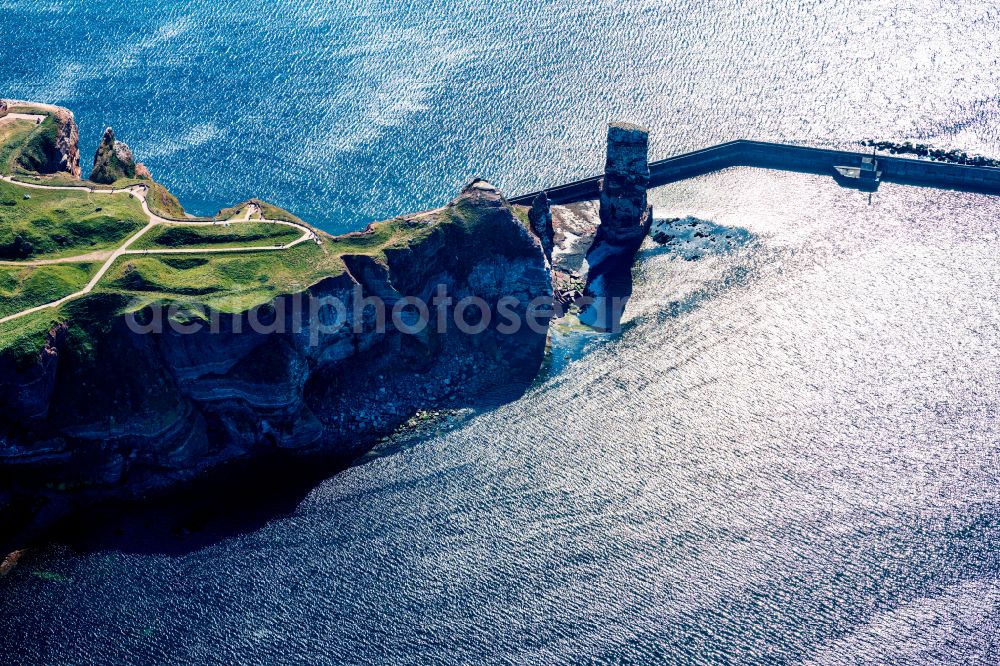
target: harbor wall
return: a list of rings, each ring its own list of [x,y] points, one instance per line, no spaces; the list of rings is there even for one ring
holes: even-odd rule
[[[835,176],[834,166],[857,166],[869,153],[833,150],[758,141],[737,140],[650,163],[650,187],[656,187],[736,166],[742,166]],[[1000,194],[1000,168],[954,164],[934,161],[877,155],[883,182],[993,194]],[[597,176],[550,188],[545,190],[552,204],[563,204],[595,199],[599,197],[601,177]],[[538,192],[512,197],[510,203],[529,205]]]

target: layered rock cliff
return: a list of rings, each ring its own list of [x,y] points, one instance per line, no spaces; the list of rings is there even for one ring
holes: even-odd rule
[[[105,184],[110,184],[120,179],[137,177],[137,167],[131,151],[126,143],[116,140],[112,127],[107,127],[95,153],[94,164],[89,179],[94,182]]]
[[[56,142],[56,163],[59,167],[54,171],[61,171],[69,174],[76,178],[81,178],[80,154],[78,146],[79,138],[79,131],[73,115],[68,109],[59,108],[54,115],[58,128]]]
[[[619,327],[626,303],[632,292],[632,267],[637,253],[652,224],[652,211],[646,200],[649,181],[648,152],[648,130],[626,123],[614,123],[609,126],[606,165],[600,196],[600,225],[586,257],[589,268],[584,296],[593,302],[581,312],[580,321],[602,330],[615,330]]]
[[[490,404],[517,396],[534,377],[544,357],[548,320],[543,317],[532,326],[506,327],[513,316],[527,323],[533,299],[551,299],[552,285],[541,240],[522,223],[498,191],[484,181],[475,181],[443,209],[395,221],[420,232],[413,242],[343,256],[344,270],[318,281],[303,292],[280,295],[260,309],[220,316],[215,325],[195,332],[144,332],[156,313],[144,311],[130,323],[121,313],[124,296],[96,293],[69,304],[67,324],[51,331],[41,354],[27,362],[0,354],[0,546],[23,532],[25,516],[43,515],[99,498],[133,496],[178,485],[224,463],[276,455],[353,457],[421,410]],[[376,297],[386,306],[385,318],[397,304],[415,300],[431,305],[429,326],[420,331],[408,330],[419,310],[415,307],[399,309],[399,325],[380,326],[379,308],[367,302]],[[451,302],[433,306],[442,288]],[[461,306],[472,296],[486,309]],[[370,231],[352,236],[359,248]],[[335,299],[343,309],[325,307]],[[456,324],[459,308],[464,329]]]

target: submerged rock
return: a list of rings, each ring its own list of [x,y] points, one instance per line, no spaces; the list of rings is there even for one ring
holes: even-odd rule
[[[126,144],[116,139],[112,127],[107,127],[94,156],[94,165],[89,179],[95,183],[110,184],[122,178],[135,178],[137,174],[137,167],[130,149]]]
[[[729,227],[720,225],[708,220],[688,216],[681,218],[663,218],[654,220],[650,233],[652,240],[671,252],[687,260],[696,260],[704,257],[730,253],[751,242],[755,238],[748,230],[741,227]]]
[[[647,202],[647,190],[649,182],[648,151],[648,130],[626,123],[614,123],[609,126],[605,174],[601,185],[600,204],[600,225],[586,257],[589,268],[584,296],[593,301],[580,313],[581,322],[604,331],[618,330],[626,303],[632,292],[632,267],[637,253],[652,224],[652,211]]]

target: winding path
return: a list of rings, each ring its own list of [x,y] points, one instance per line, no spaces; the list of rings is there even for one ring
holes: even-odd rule
[[[29,120],[35,122],[36,124],[41,122],[48,116],[36,114],[29,114],[16,112],[12,112],[3,117],[6,119],[12,119]]]
[[[53,186],[22,182],[8,176],[0,176],[0,180],[25,188],[52,190],[62,190],[79,192],[83,190],[93,194],[116,194],[129,193],[139,200],[142,208],[149,221],[147,225],[126,240],[115,250],[93,252],[66,258],[23,261],[0,261],[1,266],[37,266],[64,263],[79,263],[104,259],[102,266],[84,288],[55,301],[37,306],[0,318],[0,324],[50,308],[55,307],[90,293],[120,256],[127,255],[188,254],[257,252],[286,250],[308,241],[319,241],[314,232],[305,226],[287,221],[260,219],[251,221],[288,226],[302,231],[302,236],[288,244],[269,246],[211,248],[182,248],[129,250],[131,246],[154,227],[160,225],[193,226],[213,226],[221,224],[237,224],[249,222],[254,212],[262,213],[256,204],[248,204],[243,218],[219,221],[205,221],[201,220],[183,221],[164,218],[157,215],[149,209],[146,197],[148,190],[145,185],[135,185],[120,189],[104,189],[91,187]]]

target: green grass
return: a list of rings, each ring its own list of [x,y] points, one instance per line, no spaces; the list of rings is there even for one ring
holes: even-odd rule
[[[20,172],[11,174],[17,181],[32,184],[63,187],[74,187],[84,190],[88,189],[107,190],[115,189],[119,190],[134,185],[144,185],[148,188],[147,203],[152,212],[162,217],[186,219],[186,212],[176,197],[164,188],[161,184],[151,181],[137,178],[121,179],[112,184],[105,184],[97,183],[87,180],[81,180],[65,174],[44,174]]]
[[[185,210],[176,197],[164,187],[158,183],[150,181],[137,181],[147,184],[149,188],[147,198],[147,204],[152,212],[163,217],[172,218],[185,218]]]
[[[17,267],[6,265],[0,266],[0,318],[40,305],[58,300],[83,288],[98,269],[98,263],[69,263],[39,266]]]
[[[227,208],[221,210],[215,215],[215,219],[222,220],[228,220],[236,218],[242,218],[246,207],[250,204],[252,200],[248,200]]]
[[[263,215],[264,219],[286,221],[298,224],[305,224],[302,220],[293,214],[283,209],[263,201],[258,201]]]
[[[62,187],[75,187],[82,191],[90,189],[101,190],[118,190],[134,184],[148,184],[149,181],[138,179],[125,179],[117,181],[113,184],[105,184],[97,183],[87,180],[82,180],[65,173],[43,174],[22,172],[11,175],[17,182],[31,184]]]
[[[51,111],[48,109],[43,108],[30,104],[16,104],[10,106],[8,110],[11,113],[16,113],[38,115],[50,115]]]
[[[343,273],[344,266],[337,255],[314,243],[304,243],[287,250],[224,254],[186,255],[182,257],[131,255],[115,264],[97,287],[102,292],[123,294],[135,301],[130,309],[137,309],[150,302],[161,301],[183,302],[192,305],[213,307],[223,312],[238,312],[266,302],[280,294],[301,292],[323,277]]]
[[[11,260],[66,257],[116,247],[146,224],[146,218],[138,200],[129,198],[128,194],[112,195],[26,188],[0,181],[0,259]],[[23,199],[26,193],[31,199]]]
[[[11,174],[14,169],[13,165],[14,157],[26,140],[36,127],[34,121],[18,119],[5,119],[0,124],[0,173],[7,175]]]
[[[422,222],[411,223],[398,218],[373,224],[363,232],[352,233],[326,239],[324,245],[329,247],[333,253],[341,254],[362,254],[372,256],[380,260],[385,260],[384,250],[391,247],[404,247],[415,240],[432,232],[434,228],[433,224]]]
[[[306,223],[296,216],[289,212],[281,208],[267,202],[257,199],[250,199],[228,208],[222,209],[216,214],[215,218],[221,220],[227,220],[242,216],[246,207],[252,203],[257,204],[263,215],[263,219],[285,221],[305,225]],[[260,219],[261,216],[255,213],[251,219]]]
[[[61,310],[54,308],[35,313],[4,323],[0,325],[0,350],[4,355],[8,355],[20,361],[30,359],[36,356],[44,346],[46,334],[57,324],[66,320]]]
[[[211,307],[223,312],[239,312],[267,302],[282,294],[298,293],[326,277],[340,275],[346,270],[340,257],[345,254],[364,254],[382,259],[386,247],[403,247],[430,229],[427,224],[410,224],[397,219],[373,225],[371,232],[326,239],[322,245],[306,242],[286,250],[240,253],[173,256],[131,255],[115,264],[98,286],[99,291],[123,294],[134,300],[129,309],[137,309],[150,302],[162,301],[181,302],[194,307]],[[269,226],[265,224],[243,223],[249,228]],[[237,229],[235,223],[229,230]]]
[[[58,124],[54,117],[50,116],[36,126],[13,154],[13,160],[15,168],[36,172],[44,172],[49,162],[49,156],[55,153],[58,134]]]
[[[220,224],[211,226],[163,225],[154,228],[133,245],[133,249],[200,248],[251,247],[272,247],[276,245],[284,245],[294,241],[302,235],[302,231],[286,226],[267,223],[235,222],[226,227]]]

